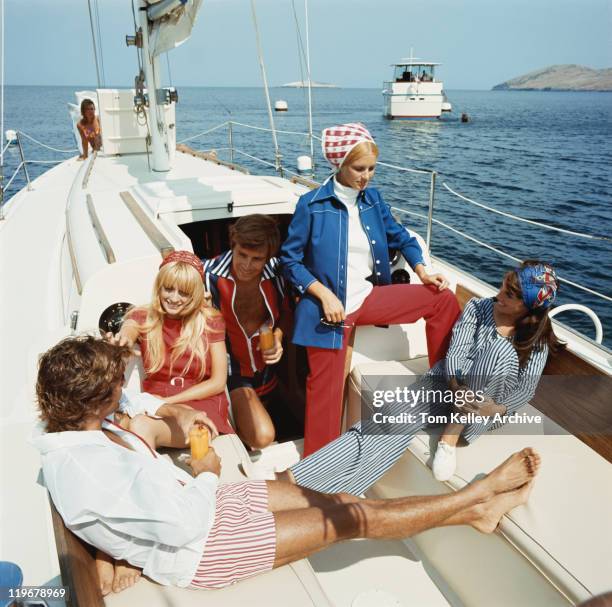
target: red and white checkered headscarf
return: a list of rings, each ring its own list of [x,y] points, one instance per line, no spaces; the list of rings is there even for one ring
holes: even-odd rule
[[[355,146],[363,142],[368,142],[375,143],[370,133],[364,125],[360,123],[348,123],[327,128],[322,131],[322,148],[323,154],[329,163],[339,169],[346,157]]]

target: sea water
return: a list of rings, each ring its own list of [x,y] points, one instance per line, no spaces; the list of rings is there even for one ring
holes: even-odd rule
[[[438,171],[434,217],[448,226],[433,224],[432,252],[494,285],[515,262],[458,234],[452,228],[516,258],[541,258],[554,263],[562,277],[611,296],[612,242],[584,238],[515,221],[475,206],[450,193],[443,184],[466,197],[496,209],[542,223],[595,236],[612,236],[612,150],[610,143],[612,116],[612,93],[509,91],[446,91],[454,112],[435,121],[384,120],[381,89],[314,89],[313,94],[313,120],[315,134],[327,125],[359,120],[369,128],[380,147],[380,160],[397,166]],[[176,109],[178,142],[229,120],[267,128],[269,124],[263,88],[209,88],[179,87],[179,103]],[[66,104],[75,100],[72,93],[92,86],[56,87],[8,86],[5,93],[5,129],[18,129],[57,149],[73,149],[75,145]],[[374,182],[390,205],[425,216],[429,199],[429,176],[378,167]],[[290,111],[274,115],[277,130],[304,133],[308,130],[306,90],[272,88],[272,100],[285,99]],[[612,347],[612,303],[563,283],[558,303],[576,302],[590,306],[604,323],[604,343]],[[274,154],[271,134],[234,125],[232,135],[235,148],[273,164]],[[283,166],[295,172],[297,155],[309,153],[308,137],[278,133]],[[189,142],[196,149],[217,149],[220,157],[228,160],[228,129],[224,128]],[[24,138],[26,159],[53,160],[71,156],[43,148]],[[557,318],[592,337],[594,333],[592,321],[580,313],[568,312]],[[234,160],[254,172],[273,174],[275,169],[236,152]],[[405,225],[425,235],[427,221],[414,215],[396,214]],[[315,141],[316,179],[321,180],[331,173],[320,154],[320,143]],[[5,183],[20,160],[14,145],[5,154]],[[26,184],[21,173],[6,194],[6,199]],[[51,164],[29,165],[31,179],[49,168]],[[467,124],[458,119],[463,112],[471,118]]]

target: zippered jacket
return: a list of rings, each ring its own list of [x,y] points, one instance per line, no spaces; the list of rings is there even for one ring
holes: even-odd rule
[[[283,244],[279,256],[284,277],[294,286],[300,296],[295,313],[293,342],[300,345],[340,350],[342,343],[343,329],[325,326],[320,322],[323,312],[319,299],[307,293],[308,287],[317,280],[334,292],[345,307],[346,300],[348,242],[348,211],[334,194],[333,179],[331,178],[319,188],[301,196],[289,227],[287,238]],[[420,263],[425,264],[421,248],[415,237],[410,236],[406,229],[392,217],[389,206],[375,188],[367,188],[358,194],[357,202],[361,223],[369,241],[374,267],[372,278],[374,284],[379,286],[391,284],[389,248],[399,250],[413,269]]]
[[[257,347],[259,342],[259,330],[249,337],[240,323],[234,309],[234,303],[236,284],[231,273],[232,259],[232,251],[228,250],[215,258],[204,261],[205,287],[211,294],[213,303],[222,313],[226,326],[226,341],[229,363],[228,374],[251,377],[265,369],[266,365]],[[285,291],[285,281],[280,274],[278,259],[274,257],[269,260],[264,267],[260,281],[260,289],[270,316],[276,326],[283,316],[283,322],[292,315]]]

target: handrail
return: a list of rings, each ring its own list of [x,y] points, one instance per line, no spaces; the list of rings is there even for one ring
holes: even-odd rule
[[[13,174],[7,183],[4,187],[4,191],[8,190],[9,187],[14,179],[21,169],[24,163],[25,162],[20,162],[18,166],[16,168]]]
[[[549,317],[551,318],[565,311],[581,311],[591,318],[595,326],[595,341],[601,345],[603,338],[603,327],[601,321],[595,312],[590,308],[581,304],[564,304],[554,308],[549,313]]]
[[[592,235],[569,230],[551,225],[517,216],[480,203],[460,194],[452,189],[443,181],[443,187],[453,194],[461,199],[474,205],[494,213],[519,221],[527,223],[548,229],[580,237],[606,241],[612,241],[611,237]]]
[[[431,247],[431,228],[434,223],[502,256],[520,263],[520,259],[451,226],[433,217],[436,171],[403,167],[381,161],[377,164],[399,171],[430,175],[430,193],[428,215],[426,216],[396,207],[391,207],[396,211],[418,217],[427,221],[427,245]],[[196,151],[182,144],[225,127],[229,125],[230,135],[230,150],[232,154],[235,152],[273,168],[277,168],[275,164],[233,147],[231,131],[233,125],[260,131],[271,131],[271,129],[230,120],[181,141],[177,146],[177,150],[194,155],[249,175],[248,169],[232,162],[228,162],[218,159],[215,154]],[[512,219],[574,236],[603,241],[612,241],[610,237],[588,234],[560,228],[504,212],[471,199],[457,192],[443,182],[444,188],[452,194],[469,203],[489,211]],[[161,252],[172,246],[165,238],[128,192],[122,192],[122,197],[145,231],[158,247]],[[559,277],[560,281],[608,301],[612,301],[611,297],[564,278]],[[282,169],[294,176],[291,181],[311,187],[316,187],[315,183],[288,169]],[[11,185],[19,170],[25,168],[29,186],[26,164],[33,161],[26,161],[24,157],[6,185],[4,191]],[[62,150],[46,145],[23,132],[18,131],[33,142],[55,151],[67,153],[77,150]],[[308,137],[309,133],[276,130],[277,133]],[[83,182],[85,188],[94,161],[92,158]],[[322,140],[318,137],[313,135],[313,139]]]
[[[228,162],[221,160],[212,152],[201,152],[193,149],[183,144],[177,144],[176,150],[202,159],[216,163],[218,165],[225,166],[233,170],[239,171],[245,174],[250,174],[249,170],[235,163]]]
[[[86,194],[86,201],[93,228],[104,251],[107,263],[111,264],[116,262],[116,258],[112,248],[100,221],[93,202],[93,198],[90,194]]]
[[[439,220],[434,218],[433,222],[477,244],[520,264],[523,260],[507,253],[455,228]],[[609,296],[564,278],[557,275],[560,282],[565,283],[577,288],[608,301],[612,301],[612,297]],[[407,211],[398,207],[391,207],[392,210],[420,217],[426,220],[426,217],[413,212]]]
[[[183,144],[187,142],[200,137],[207,134],[211,133],[229,124],[229,122],[227,121],[223,123],[216,126],[212,128],[195,135],[184,139],[176,143],[179,144]]]
[[[158,250],[163,258],[164,258],[175,249],[173,246],[154,223],[150,217],[145,212],[130,192],[120,192],[120,196],[147,236]]]
[[[43,143],[22,131],[17,131],[17,133],[22,135],[31,141],[49,150],[61,153],[70,153],[79,152],[78,148],[70,149],[61,149],[53,147]]]

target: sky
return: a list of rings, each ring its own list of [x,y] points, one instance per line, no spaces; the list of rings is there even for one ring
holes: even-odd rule
[[[391,74],[390,64],[414,50],[414,57],[442,63],[438,73],[446,88],[486,90],[506,80],[554,64],[579,64],[595,68],[612,67],[612,0],[309,0],[312,79],[345,87],[378,88]],[[5,0],[5,83],[19,85],[96,85],[87,0]],[[170,53],[170,72],[174,86],[261,86],[250,0],[204,0],[191,40]],[[269,84],[273,86],[300,79],[297,39],[292,0],[256,0],[256,8]],[[130,0],[98,0],[106,86],[132,86],[137,67],[135,50],[125,46],[125,35],[134,33]],[[294,1],[304,37],[304,0]]]

